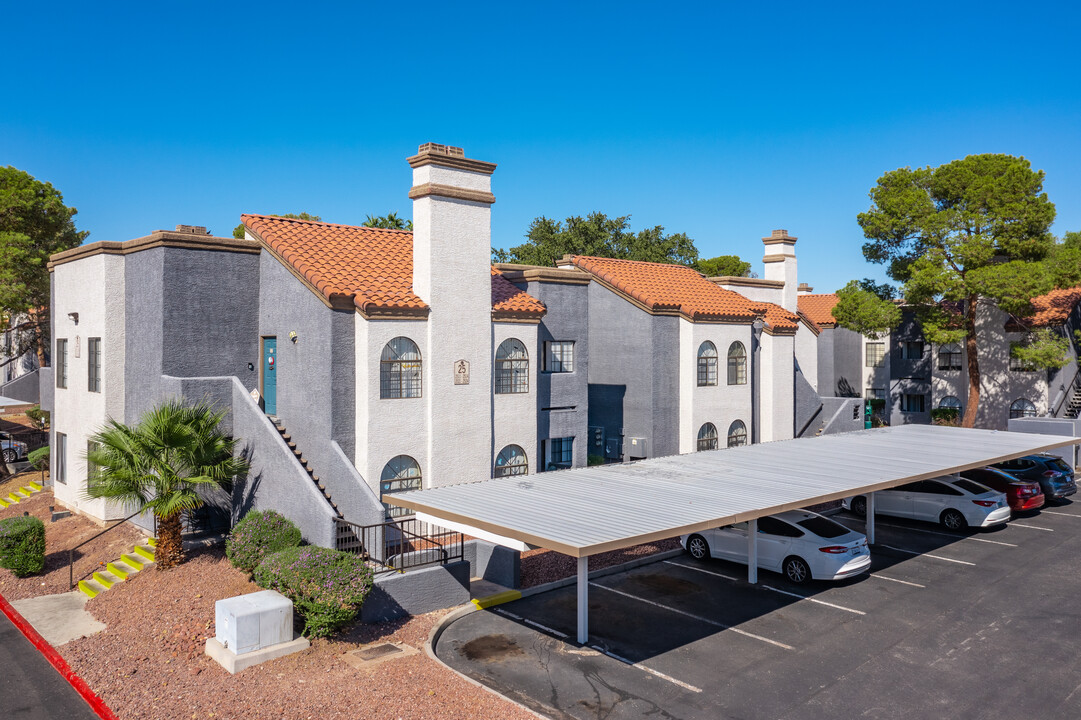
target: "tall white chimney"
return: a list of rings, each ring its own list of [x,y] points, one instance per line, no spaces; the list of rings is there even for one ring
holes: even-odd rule
[[[796,257],[794,248],[797,238],[789,235],[786,229],[773,230],[771,236],[762,238],[765,249],[765,255],[763,259],[765,279],[784,282],[781,306],[793,313],[797,312],[797,268]]]

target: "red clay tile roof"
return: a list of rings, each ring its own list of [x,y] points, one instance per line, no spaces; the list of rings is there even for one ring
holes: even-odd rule
[[[1059,326],[1065,323],[1081,299],[1081,287],[1054,290],[1048,294],[1031,299],[1031,303],[1035,311],[1023,320],[1028,327],[1044,327]]]
[[[547,311],[544,304],[524,291],[519,289],[503,276],[496,268],[492,267],[492,308],[494,316],[505,315],[519,317],[531,317],[540,318]]]
[[[329,301],[349,299],[364,313],[381,313],[425,315],[429,306],[412,291],[412,231],[362,227],[246,214],[240,217],[246,227],[304,278]],[[506,280],[492,268],[492,296],[493,312],[525,317],[539,317],[545,313],[544,305]]]
[[[764,316],[765,322],[773,329],[796,330],[798,323],[797,316],[772,303],[754,302],[735,292],[723,288],[712,282],[693,269],[686,266],[574,255],[571,260],[578,267],[587,271],[622,294],[638,302],[653,312],[679,314],[691,320],[717,320],[721,319],[753,321],[756,316]]]
[[[805,294],[797,296],[798,309],[804,314],[815,324],[821,328],[836,326],[836,321],[832,314],[833,309],[839,299],[836,294]]]

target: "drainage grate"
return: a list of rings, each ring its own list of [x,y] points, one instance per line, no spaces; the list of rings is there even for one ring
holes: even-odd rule
[[[383,658],[394,654],[398,654],[403,652],[401,648],[391,643],[384,643],[373,646],[354,651],[350,654],[364,661],[370,661]]]

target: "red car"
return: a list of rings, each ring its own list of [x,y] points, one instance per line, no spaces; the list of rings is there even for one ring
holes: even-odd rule
[[[1045,497],[1038,482],[1022,480],[996,469],[990,468],[981,468],[961,472],[960,476],[1006,494],[1009,507],[1014,511],[1036,510],[1045,504]]]

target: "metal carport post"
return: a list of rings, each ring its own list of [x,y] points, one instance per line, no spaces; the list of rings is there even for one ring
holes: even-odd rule
[[[585,644],[588,640],[588,556],[582,556],[577,559],[577,637],[579,644]]]

